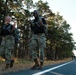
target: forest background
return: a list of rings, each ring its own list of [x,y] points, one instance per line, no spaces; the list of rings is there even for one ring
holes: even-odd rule
[[[46,60],[57,60],[67,58],[74,56],[73,52],[71,51],[76,49],[75,44],[75,42],[72,37],[74,35],[70,32],[69,32],[71,28],[69,23],[67,23],[67,21],[63,18],[64,17],[60,15],[58,11],[57,13],[52,12],[52,11],[49,6],[48,3],[49,2],[44,2],[41,0],[37,0],[39,1],[34,3],[33,0],[0,0],[0,28],[1,28],[4,22],[5,17],[6,15],[10,15],[13,18],[12,23],[15,22],[16,22],[17,27],[16,25],[16,27],[19,29],[20,33],[20,39],[19,43],[15,44],[15,48],[13,52],[13,55],[15,58],[26,59],[26,60],[31,59],[30,54],[29,45],[28,47],[29,42],[28,38],[30,34],[30,24],[29,20],[33,18],[32,13],[32,12],[34,9],[38,9],[41,15],[44,16],[47,22],[48,28],[48,34],[47,41],[46,45],[47,43],[47,48],[45,50],[45,56]],[[0,36],[0,40],[1,42],[1,38]]]

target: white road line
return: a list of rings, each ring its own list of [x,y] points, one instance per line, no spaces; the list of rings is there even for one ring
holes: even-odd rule
[[[66,65],[72,63],[74,61],[70,61],[70,62],[65,63],[61,65],[48,69],[37,73],[31,75],[41,75],[45,73],[53,70]]]

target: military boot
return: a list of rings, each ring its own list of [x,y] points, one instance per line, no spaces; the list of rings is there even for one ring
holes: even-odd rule
[[[40,64],[38,68],[40,71],[43,67],[43,62],[40,62]]]
[[[10,63],[10,68],[14,67],[13,66],[14,60],[12,59]]]
[[[9,64],[6,64],[4,68],[1,70],[4,71],[6,70],[9,69]]]
[[[31,69],[36,69],[39,65],[38,60],[36,59],[34,59],[35,64],[34,65]]]

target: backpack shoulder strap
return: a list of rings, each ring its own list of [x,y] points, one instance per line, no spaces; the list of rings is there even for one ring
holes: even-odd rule
[[[13,27],[12,26],[11,24],[7,25],[5,25],[4,24],[3,29],[9,30],[7,31],[11,31]]]

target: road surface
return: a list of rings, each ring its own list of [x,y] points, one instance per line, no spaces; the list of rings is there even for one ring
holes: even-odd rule
[[[6,74],[3,75],[76,75],[76,61],[74,59],[73,61],[62,63],[48,66],[46,66],[41,70],[37,70],[39,69],[33,70],[29,69],[16,72],[12,73],[13,72]]]

